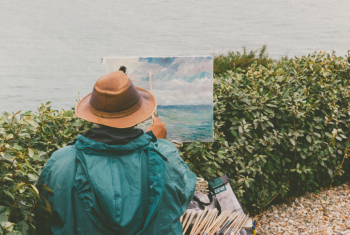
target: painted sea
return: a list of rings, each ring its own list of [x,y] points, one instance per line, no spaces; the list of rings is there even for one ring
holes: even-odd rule
[[[208,142],[213,141],[213,107],[210,105],[173,105],[171,106],[157,106],[157,112],[160,119],[165,123],[167,130],[167,139],[172,141],[187,142],[197,142],[195,141]],[[137,126],[145,130],[148,126],[152,124],[151,119]]]

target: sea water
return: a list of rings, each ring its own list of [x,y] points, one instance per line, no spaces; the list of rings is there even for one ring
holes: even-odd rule
[[[68,109],[74,105],[80,91],[80,98],[91,92],[95,81],[106,73],[105,65],[99,63],[101,57],[116,56],[176,56],[211,55],[215,53],[224,53],[230,50],[242,50],[242,46],[252,49],[259,49],[263,44],[267,44],[269,56],[277,59],[285,54],[290,57],[310,54],[316,50],[325,50],[330,53],[335,50],[337,54],[344,56],[350,48],[350,0],[292,0],[253,0],[249,1],[211,0],[176,1],[164,0],[108,0],[100,1],[78,0],[73,1],[67,0],[52,1],[42,0],[17,0],[15,1],[0,1],[0,111],[35,110],[40,104],[51,100],[55,109]]]

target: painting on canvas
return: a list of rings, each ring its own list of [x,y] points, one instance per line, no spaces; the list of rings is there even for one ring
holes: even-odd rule
[[[160,118],[166,125],[168,134],[167,139],[172,141],[187,142],[209,142],[213,141],[213,59],[210,55],[203,57],[145,57],[125,58],[107,57],[103,58],[103,63],[107,64],[107,73],[118,71],[121,65],[127,68],[126,73],[136,86],[150,91],[149,72],[153,73],[152,80],[152,91],[157,101],[157,112]],[[144,129],[152,123],[150,119],[137,127]]]

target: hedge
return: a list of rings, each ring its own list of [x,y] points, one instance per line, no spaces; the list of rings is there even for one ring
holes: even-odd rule
[[[225,174],[231,174],[232,187],[247,211],[254,212],[261,211],[276,198],[286,198],[330,184],[338,184],[345,180],[350,180],[350,164],[348,155],[350,132],[350,69],[349,58],[337,57],[321,52],[288,60],[272,61],[265,66],[259,65],[255,62],[246,70],[235,72],[230,71],[224,77],[215,77],[214,88],[214,115],[215,143],[186,143],[183,147],[182,157],[191,165],[191,169],[199,176],[209,179]]]
[[[41,216],[47,218],[47,215],[41,214],[35,214],[34,207],[39,207],[48,213],[52,213],[50,204],[46,200],[46,206],[35,206],[41,196],[38,192],[42,189],[51,192],[53,191],[44,185],[36,185],[40,173],[51,154],[58,149],[63,147],[80,133],[91,127],[91,123],[86,122],[76,117],[73,110],[64,111],[51,110],[50,102],[40,106],[37,112],[31,112],[11,114],[4,112],[0,120],[0,226],[0,234],[12,234],[21,235],[34,234],[35,228],[34,216]]]
[[[225,54],[222,54],[214,56],[214,76],[220,77],[226,74],[230,70],[236,72],[243,70],[245,70],[249,67],[254,63],[258,65],[262,65],[266,67],[266,66],[274,60],[268,57],[266,44],[257,50],[252,50],[248,53],[244,46],[242,52],[238,51],[230,51]]]
[[[225,74],[214,78],[214,117],[215,143],[184,143],[181,155],[195,173],[209,180],[223,174],[230,174],[233,188],[246,210],[253,212],[261,211],[274,200],[297,195],[304,191],[330,184],[337,184],[350,179],[350,167],[348,155],[350,133],[349,129],[350,115],[349,99],[350,95],[349,83],[350,73],[349,58],[336,57],[323,53],[316,53],[311,55],[287,60],[274,61],[270,59],[263,63],[259,63],[259,57],[250,57],[250,62],[240,69],[234,65],[224,64],[226,69],[234,69]],[[49,102],[40,106],[37,112],[15,113],[11,114],[4,112],[0,121],[0,234],[35,234],[35,216],[47,216],[42,214],[35,214],[36,203],[41,196],[38,192],[42,190],[51,191],[44,185],[36,185],[39,174],[52,153],[89,128],[91,124],[75,117],[74,109],[66,111],[53,110]],[[45,211],[51,214],[51,205],[47,202],[46,206],[40,206]],[[221,67],[220,63],[215,62],[217,72]],[[244,53],[237,57],[239,63],[239,58],[246,59]]]

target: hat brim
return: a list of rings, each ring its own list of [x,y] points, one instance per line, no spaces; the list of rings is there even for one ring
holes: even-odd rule
[[[156,99],[151,93],[144,89],[136,87],[140,95],[140,99],[142,99],[141,103],[141,107],[134,112],[129,115],[123,117],[113,118],[107,118],[98,116],[91,112],[89,107],[90,105],[90,101],[91,93],[87,95],[79,101],[76,107],[75,112],[78,117],[87,121],[112,127],[117,128],[127,128],[132,127],[148,119],[155,112],[157,105]]]

